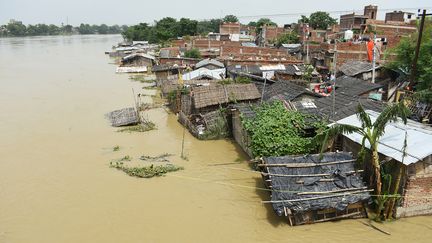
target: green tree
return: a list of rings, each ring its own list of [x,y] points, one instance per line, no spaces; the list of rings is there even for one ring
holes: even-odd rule
[[[71,25],[65,25],[63,28],[63,32],[67,34],[71,34],[73,31],[73,26]]]
[[[291,32],[285,33],[279,36],[276,40],[276,46],[281,48],[282,44],[290,44],[299,43],[299,37],[297,32],[293,31]]]
[[[195,48],[192,49],[188,50],[187,50],[184,55],[185,57],[190,58],[201,58],[201,54],[199,50]]]
[[[373,123],[369,115],[365,111],[361,105],[359,105],[357,115],[362,127],[344,124],[336,124],[329,128],[322,134],[318,137],[318,141],[323,141],[321,152],[323,152],[327,149],[329,140],[339,134],[348,134],[357,133],[363,137],[362,141],[361,150],[359,154],[359,159],[364,160],[367,149],[366,141],[370,146],[369,148],[372,154],[372,157],[370,161],[364,161],[370,164],[374,171],[374,182],[377,207],[376,210],[377,217],[381,218],[382,209],[381,205],[384,198],[382,191],[382,184],[381,165],[379,159],[379,155],[378,146],[380,139],[384,134],[386,125],[390,122],[397,121],[399,116],[406,125],[407,121],[407,117],[411,114],[402,102],[396,104],[387,106],[380,114]]]
[[[10,21],[5,27],[8,34],[8,35],[13,36],[25,36],[26,34],[26,26],[21,23],[23,22],[19,21]]]
[[[253,27],[257,27],[257,22],[253,21],[250,22],[246,25]]]
[[[199,21],[197,25],[197,33],[201,34],[202,35],[206,35],[210,32],[217,33],[219,32],[219,27],[222,22],[222,20],[220,19],[213,19],[209,20]]]
[[[99,34],[108,34],[109,30],[109,27],[105,24],[101,24],[101,25],[96,27],[98,35]]]
[[[92,26],[88,25],[90,24],[84,24],[82,22],[78,28],[77,27],[79,34],[94,34],[94,30],[93,30]]]
[[[308,17],[304,15],[301,15],[301,17],[298,21],[299,25],[301,23],[306,24],[304,23],[309,23],[309,21],[310,21]]]
[[[227,15],[223,18],[223,22],[231,23],[235,23],[239,22],[239,19],[234,15]]]
[[[268,18],[263,18],[259,19],[256,23],[256,27],[259,28],[260,28],[265,25],[272,26],[277,26],[277,24]]]
[[[430,17],[425,23],[422,40],[420,48],[418,61],[417,64],[417,74],[415,78],[417,82],[415,89],[423,100],[427,102],[432,102],[432,20]],[[390,54],[395,54],[396,56],[395,60],[391,62],[386,66],[389,68],[398,70],[406,75],[406,78],[410,76],[412,69],[412,67],[418,35],[411,35],[411,37],[406,37],[401,40],[397,46],[389,51]]]
[[[197,31],[197,29],[198,21],[194,20],[191,20],[187,18],[181,18],[179,22],[177,23],[178,27],[178,32],[179,36],[188,36],[186,35],[192,36],[196,35]]]
[[[167,41],[178,36],[177,21],[175,18],[167,17],[164,18],[156,22],[155,28],[157,39],[160,41]]]
[[[329,13],[321,11],[317,11],[317,12],[312,13],[309,18],[309,23],[311,27],[315,29],[319,29],[326,30],[328,27],[337,23],[335,19],[330,16]]]

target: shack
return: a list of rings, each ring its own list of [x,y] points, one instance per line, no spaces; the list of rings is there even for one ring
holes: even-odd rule
[[[164,80],[168,79],[168,77],[173,75],[177,75],[183,70],[187,67],[175,64],[171,65],[167,64],[159,64],[161,65],[157,65],[153,66],[152,71],[155,73],[156,79],[159,83],[160,82]]]
[[[124,57],[121,59],[121,63],[120,66],[123,67],[152,67],[155,62],[155,57],[147,54],[141,53],[136,53]]]
[[[223,134],[228,135],[230,132],[226,109],[229,104],[236,103],[254,103],[258,101],[261,96],[254,84],[230,84],[226,85],[216,84],[217,85],[199,86],[193,86],[189,87],[189,94],[182,95],[181,100],[181,107],[179,113],[179,122],[186,126],[193,135],[201,139],[218,137],[218,135]]]
[[[361,175],[362,171],[355,168],[355,160],[351,154],[346,152],[340,152],[338,153],[325,153],[320,160],[320,154],[301,156],[268,157],[262,159],[262,164],[258,165],[262,168],[262,174],[265,185],[271,190],[271,199],[263,203],[271,203],[277,215],[287,217],[290,226],[350,218],[358,218],[367,216],[365,205],[370,199],[370,191],[363,182]]]
[[[384,135],[382,136],[378,145],[378,150],[383,166],[387,166],[391,171],[389,172],[395,180],[400,180],[399,188],[397,188],[398,193],[402,196],[402,200],[398,201],[395,207],[395,212],[390,212],[398,217],[402,217],[432,214],[432,183],[432,128],[423,124],[410,120],[409,119],[406,125],[399,121],[387,124]],[[359,134],[354,133],[352,134],[342,134],[342,148],[347,151],[351,151],[356,152],[360,151],[362,138]],[[356,115],[352,115],[338,121],[337,123],[358,126],[362,126]],[[377,119],[380,113],[369,110],[365,110],[373,122]],[[407,136],[406,143],[405,157],[403,151],[405,136]],[[391,188],[392,191],[396,188]]]
[[[210,80],[220,80],[225,78],[225,74],[226,72],[225,68],[217,69],[213,69],[211,70],[203,67],[184,74],[182,75],[182,79],[185,80],[201,80],[205,79]]]
[[[372,79],[373,67],[372,63],[369,62],[352,60],[353,61],[348,61],[342,65],[340,66],[339,71],[343,73],[345,75],[351,77],[357,78],[365,81],[369,81]],[[382,67],[377,64],[375,68],[375,77],[379,79],[382,75],[381,68]]]

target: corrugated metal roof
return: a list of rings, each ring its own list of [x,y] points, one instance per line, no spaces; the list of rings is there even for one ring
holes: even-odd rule
[[[225,67],[224,64],[214,59],[204,59],[197,63],[195,67],[198,69],[199,68],[209,65],[214,65],[218,67],[223,68]]]
[[[199,79],[203,77],[205,77],[219,80],[224,78],[225,76],[225,68],[210,70],[206,68],[199,68],[199,69],[183,74],[183,80],[188,80]]]
[[[122,58],[122,60],[126,60],[136,57],[143,57],[151,60],[155,60],[155,57],[148,54],[142,53],[133,53],[135,54],[131,54],[126,56]]]
[[[386,126],[384,135],[381,138],[378,147],[379,153],[390,157],[407,165],[420,161],[432,154],[432,129],[420,123],[411,120],[410,119],[406,125],[399,121],[390,123]],[[352,115],[337,122],[337,123],[358,126],[362,126],[357,116],[358,115]],[[360,145],[363,137],[358,134],[354,133],[348,135],[344,135]],[[371,118],[373,123],[379,115],[378,113],[367,109],[367,113]],[[403,159],[403,149],[405,137],[405,133],[407,133],[407,140],[406,155]],[[370,146],[366,141],[366,146],[370,148]]]

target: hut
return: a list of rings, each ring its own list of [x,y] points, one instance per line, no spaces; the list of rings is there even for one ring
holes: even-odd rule
[[[183,70],[187,67],[175,64],[171,65],[167,64],[159,64],[161,65],[157,65],[153,66],[152,71],[153,72],[155,73],[156,79],[159,83],[160,82],[169,78],[168,77],[173,75],[177,75]]]
[[[120,66],[123,67],[149,67],[153,66],[154,63],[155,65],[155,57],[147,54],[141,53],[136,53],[124,57],[122,58]]]
[[[106,113],[106,118],[110,120],[112,126],[117,127],[131,125],[138,124],[140,120],[139,121],[139,117],[138,113],[135,108],[131,107],[130,108],[126,108],[118,110],[113,111],[107,114]]]
[[[406,125],[399,121],[387,124],[384,135],[380,138],[378,149],[380,160],[385,168],[395,181],[399,181],[399,187],[394,189],[395,185],[389,190],[396,191],[402,196],[402,200],[398,200],[394,212],[388,212],[398,217],[402,217],[432,214],[432,198],[428,197],[432,192],[432,128],[409,119]],[[343,150],[356,152],[360,151],[362,140],[360,135],[355,133],[351,134],[343,134],[341,144]],[[340,124],[347,124],[357,126],[362,126],[356,114],[337,121]],[[370,110],[366,110],[367,114],[371,117],[371,121],[374,122],[380,114]],[[405,145],[405,135],[406,137],[406,145],[405,154],[403,149]],[[364,169],[368,172],[368,168]]]
[[[373,67],[372,63],[369,62],[352,60],[345,63],[339,68],[339,71],[343,73],[345,75],[351,77],[357,78],[362,80],[367,81],[372,79]],[[381,68],[378,64],[375,68],[375,77],[380,78],[382,75]]]
[[[232,134],[235,141],[250,158],[254,158],[252,151],[249,147],[250,142],[251,144],[251,139],[248,133],[242,124],[242,119],[252,119],[257,115],[253,109],[253,105],[249,104],[235,104],[231,106],[232,122]]]
[[[225,110],[229,104],[238,103],[255,103],[261,96],[254,84],[227,84],[229,85],[215,84],[217,85],[195,86],[189,86],[189,94],[182,95],[181,100],[181,108],[179,112],[179,121],[189,129],[192,134],[199,138],[216,137],[217,133],[222,134],[229,134],[229,124],[227,119]]]
[[[370,200],[370,190],[364,185],[361,175],[362,170],[356,170],[354,165],[356,161],[350,153],[341,152],[339,153],[325,153],[320,160],[320,154],[301,156],[268,157],[262,159],[262,164],[258,165],[262,168],[262,174],[265,184],[271,191],[271,200],[263,202],[266,203],[271,203],[277,215],[287,217],[288,221],[291,226],[321,222],[349,218],[357,218],[367,216],[364,204]]]

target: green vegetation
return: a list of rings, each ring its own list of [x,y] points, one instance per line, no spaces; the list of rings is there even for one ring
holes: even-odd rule
[[[171,164],[156,166],[152,165],[143,167],[129,167],[125,166],[123,162],[111,162],[110,165],[111,168],[114,168],[122,171],[129,175],[134,177],[145,178],[157,177],[165,175],[166,173],[178,171],[183,169],[185,168],[181,167]]]
[[[391,180],[385,173],[383,175],[381,172],[383,168],[380,163],[378,151],[378,146],[380,139],[384,134],[386,125],[390,122],[395,121],[400,117],[405,124],[407,123],[407,117],[409,116],[410,112],[401,101],[400,103],[388,106],[384,109],[373,123],[369,115],[365,111],[362,106],[358,107],[357,115],[361,123],[361,127],[343,124],[337,124],[329,128],[317,137],[322,143],[322,147],[321,152],[327,149],[329,140],[339,134],[347,134],[356,133],[363,136],[361,150],[358,155],[360,161],[369,163],[374,172],[374,178],[372,183],[374,183],[376,197],[375,198],[377,219],[388,219],[391,215],[392,209],[384,209],[384,207],[390,207],[391,203],[390,202],[396,199],[388,196]],[[370,146],[370,150],[372,154],[372,158],[368,160],[365,159],[366,152],[368,149],[366,147],[366,141]],[[392,194],[397,194],[397,187]],[[386,183],[382,183],[383,180]],[[404,149],[405,152],[406,145]]]
[[[122,32],[128,26],[123,26],[121,27],[117,25],[112,26],[108,26],[104,24],[100,25],[96,25],[82,24],[78,27],[74,27],[70,25],[65,25],[57,26],[53,24],[46,25],[48,24],[25,25],[20,21],[11,20],[8,24],[0,26],[0,36],[8,36],[12,37],[19,36],[26,36],[49,35],[61,35],[77,33],[82,34],[117,34]]]
[[[299,37],[297,32],[295,31],[291,31],[293,32],[286,33],[281,35],[277,38],[275,43],[277,47],[281,47],[283,43],[284,44],[292,44],[299,43]]]
[[[150,25],[146,23],[141,23],[131,26],[122,32],[123,37],[128,40],[145,40],[153,43],[164,44],[173,39],[184,36],[206,35],[210,32],[219,32],[219,26],[222,21],[231,22],[233,21],[238,22],[238,18],[232,15],[228,15],[223,19],[215,19],[200,21],[193,20],[186,18],[181,18],[178,22],[175,18],[167,17],[163,18],[158,21],[155,21],[153,25]]]
[[[249,77],[239,76],[234,79],[229,78],[220,80],[219,79],[218,84],[226,85],[233,84],[247,84],[252,82],[252,81]]]
[[[314,117],[294,111],[287,111],[282,102],[277,101],[270,104],[264,104],[256,109],[256,117],[251,119],[242,119],[243,125],[250,136],[252,142],[249,145],[255,157],[270,156],[277,156],[301,154],[307,154],[317,150],[318,146],[313,139],[313,137],[309,136],[305,130],[309,128],[321,129],[324,125],[322,122],[308,122],[307,120]]]
[[[231,23],[235,23],[239,22],[239,20],[236,16],[232,15],[228,15],[223,18],[223,22]]]
[[[187,50],[184,55],[185,57],[190,58],[201,58],[201,54],[199,50],[195,48],[192,49],[188,50]]]
[[[302,15],[298,22],[301,23],[307,23],[309,24],[311,28],[316,29],[326,30],[328,27],[333,25],[337,23],[336,19],[332,18],[329,14],[329,13],[321,11],[318,11],[313,13],[308,17]]]
[[[415,79],[417,82],[415,89],[418,93],[420,99],[427,102],[432,102],[432,18],[428,18],[425,22],[417,66],[417,71]],[[396,55],[396,59],[387,66],[388,68],[397,70],[408,79],[408,78],[412,71],[412,65],[415,53],[415,50],[418,37],[417,35],[411,35],[413,36],[403,38],[399,44],[389,52]]]
[[[136,132],[145,132],[149,131],[154,130],[156,129],[156,125],[152,122],[151,121],[147,121],[140,124],[130,126],[126,126],[117,130],[117,132],[129,132],[127,133]]]
[[[174,155],[167,153],[165,153],[158,156],[148,156],[144,155],[140,157],[140,161],[141,160],[149,162],[168,162],[170,161],[166,158],[173,156]]]
[[[113,151],[115,152],[120,150],[120,146],[118,145],[117,145],[113,147]]]

